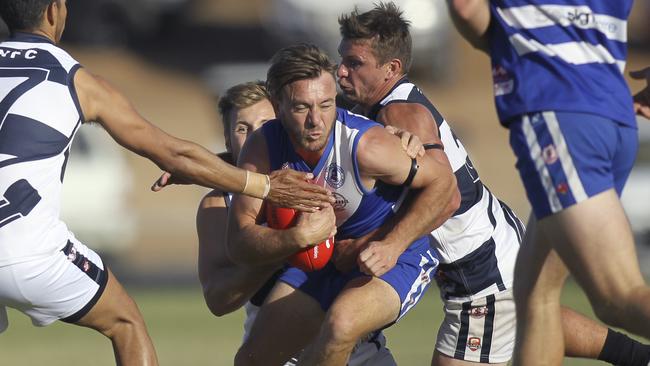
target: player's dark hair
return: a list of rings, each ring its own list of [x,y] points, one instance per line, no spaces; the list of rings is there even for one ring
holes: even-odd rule
[[[5,22],[10,31],[24,30],[29,31],[34,29],[39,26],[42,20],[43,13],[50,4],[56,1],[62,1],[60,0],[2,0],[0,3],[0,16]]]
[[[228,89],[220,99],[218,105],[219,111],[221,115],[224,129],[224,134],[228,134],[231,127],[229,117],[230,112],[234,109],[241,109],[249,107],[261,101],[270,99],[270,96],[265,86],[265,82],[261,81],[255,81],[235,85]]]
[[[339,17],[340,33],[344,40],[359,41],[369,41],[374,55],[380,63],[384,64],[392,59],[400,59],[404,73],[408,72],[411,66],[412,58],[412,42],[409,28],[411,23],[402,17],[403,13],[393,2],[380,2],[371,10],[360,14],[358,8],[349,14],[345,14]]]
[[[285,86],[296,81],[317,78],[324,72],[328,73],[335,77],[336,66],[322,50],[315,46],[310,44],[297,44],[280,50],[271,58],[271,65],[267,74],[267,88],[273,100],[279,100],[282,91]]]

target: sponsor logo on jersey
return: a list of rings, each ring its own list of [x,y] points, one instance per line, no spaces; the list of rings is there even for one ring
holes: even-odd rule
[[[467,343],[468,348],[472,351],[476,351],[480,349],[481,347],[481,339],[477,337],[470,337]]]
[[[328,167],[326,173],[325,179],[328,184],[332,187],[336,189],[342,187],[345,181],[345,176],[343,168],[339,166],[335,163],[331,163]]]
[[[479,307],[474,307],[470,309],[469,315],[473,318],[478,319],[482,318],[486,316],[488,312],[488,310],[487,306],[477,306]]]
[[[335,199],[335,203],[333,205],[333,209],[336,211],[342,210],[346,207],[349,202],[344,196],[336,192],[332,192],[333,195]]]
[[[542,151],[542,154],[544,161],[547,165],[551,165],[558,161],[558,155],[554,145],[550,143],[550,145],[545,146]]]

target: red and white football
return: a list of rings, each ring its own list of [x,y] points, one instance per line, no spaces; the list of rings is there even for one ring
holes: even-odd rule
[[[332,255],[334,247],[334,238],[330,237],[329,239],[316,245],[299,251],[293,255],[288,260],[289,264],[302,270],[308,272],[319,270],[325,267]],[[268,203],[266,205],[266,217],[269,228],[285,230],[295,224],[296,216],[297,212],[293,209],[276,207]]]

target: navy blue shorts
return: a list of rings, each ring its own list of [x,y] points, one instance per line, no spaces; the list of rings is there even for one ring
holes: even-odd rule
[[[384,281],[394,288],[400,297],[401,307],[398,319],[408,312],[420,299],[430,284],[439,262],[436,251],[430,247],[430,236],[426,236],[415,241],[398,259],[396,266],[380,277]],[[331,262],[322,270],[311,272],[305,272],[292,266],[278,279],[314,298],[325,312],[329,309],[338,295],[352,279],[367,276],[357,268],[347,273],[339,272]]]
[[[519,172],[535,215],[538,220],[614,187],[620,196],[634,163],[638,147],[638,130],[607,118],[585,113],[559,112],[548,111],[520,116],[510,124],[510,144],[517,158],[516,166]]]

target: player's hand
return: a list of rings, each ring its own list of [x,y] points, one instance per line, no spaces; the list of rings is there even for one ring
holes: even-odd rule
[[[328,204],[327,207],[321,209],[314,212],[302,212],[298,213],[296,221],[295,229],[299,234],[299,241],[302,245],[301,248],[305,248],[316,245],[335,235],[337,230],[336,225],[336,218],[332,206]]]
[[[389,125],[385,127],[386,131],[392,134],[397,136],[401,138],[402,147],[406,152],[409,157],[413,159],[425,154],[425,150],[423,145],[421,141],[418,136],[414,135],[407,131],[393,126]]]
[[[360,253],[358,259],[358,264],[361,271],[366,274],[377,277],[381,276],[393,268],[402,252],[400,246],[390,242],[384,241],[371,241]]]
[[[294,208],[300,211],[314,212],[321,208],[331,207],[331,204],[335,203],[335,199],[329,190],[317,185],[307,182],[314,178],[312,173],[299,172],[289,169],[282,169],[274,171],[270,174],[271,188],[266,200],[280,207]]]
[[[178,184],[190,184],[189,182],[181,178],[176,177],[171,175],[173,174],[167,172],[163,172],[163,173],[154,183],[151,187],[151,191],[157,192],[161,190],[165,187],[169,185]]]
[[[630,72],[630,76],[634,79],[641,80],[646,79],[646,87],[634,96],[634,107],[635,113],[644,117],[650,120],[650,67],[646,67],[646,68],[642,70],[634,71]]]

